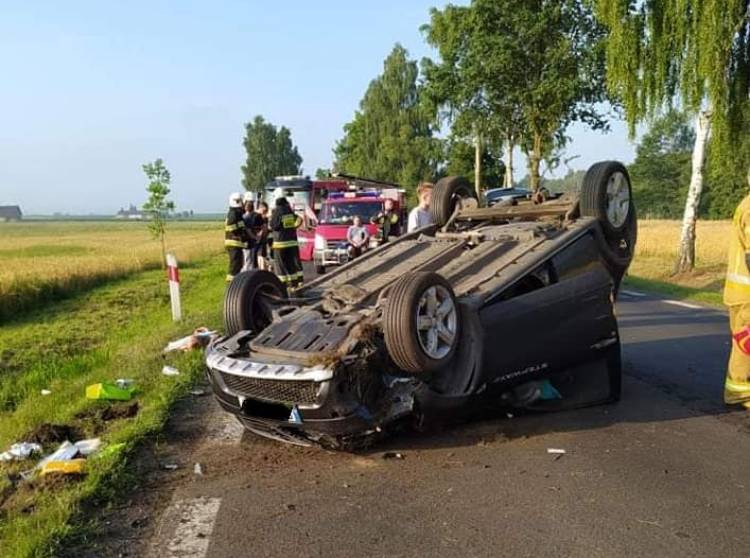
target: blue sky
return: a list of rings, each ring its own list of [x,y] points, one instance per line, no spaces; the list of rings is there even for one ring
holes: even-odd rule
[[[76,2],[11,2],[0,0],[0,67],[3,71],[0,89],[0,204],[19,203],[26,213],[110,213],[131,202],[140,204],[144,199],[145,180],[139,165],[162,156],[173,175],[173,196],[179,208],[203,212],[223,210],[228,193],[239,189],[243,124],[257,114],[289,127],[302,155],[306,174],[330,165],[332,145],[342,135],[342,126],[350,120],[369,81],[381,71],[382,61],[396,42],[401,42],[415,59],[431,54],[419,30],[436,0],[359,0],[196,2]],[[632,161],[633,151],[622,124],[616,123],[613,132],[606,136],[575,127],[568,153],[582,155],[574,164],[578,169],[604,157]]]

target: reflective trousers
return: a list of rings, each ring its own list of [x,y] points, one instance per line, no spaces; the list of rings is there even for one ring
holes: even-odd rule
[[[736,342],[732,338],[732,346],[728,366],[724,392],[724,399],[726,404],[743,404],[750,409],[750,356],[741,351]],[[732,335],[750,323],[750,304],[747,305],[735,305],[729,307],[729,315],[730,327]]]

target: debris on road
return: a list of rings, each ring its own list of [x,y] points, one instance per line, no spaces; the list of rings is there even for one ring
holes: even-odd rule
[[[86,387],[86,396],[88,399],[103,400],[119,400],[126,401],[131,400],[135,392],[135,387],[132,385],[126,388],[121,388],[116,383],[104,382],[93,384]]]
[[[201,389],[194,389],[189,392],[189,393],[194,396],[202,396],[207,394],[207,392],[205,390]]]
[[[548,454],[566,454],[566,450],[564,449],[552,448],[548,448],[547,451]]]
[[[132,379],[128,379],[120,378],[116,380],[115,379],[115,383],[119,388],[123,389],[127,389],[133,387],[136,381]]]
[[[163,463],[161,466],[162,469],[172,471],[177,470],[180,466],[176,463]]]
[[[162,374],[168,376],[176,376],[180,374],[179,370],[171,366],[165,365],[162,369]]]
[[[203,470],[201,464],[196,462],[194,466],[194,474],[200,476],[204,475],[203,474]]]
[[[18,443],[15,443],[11,445],[10,449],[0,454],[0,461],[12,461],[28,459],[33,453],[42,453],[42,446],[36,443],[22,442]]]
[[[404,455],[402,453],[398,452],[385,452],[381,455],[383,459],[404,459]]]
[[[175,351],[189,351],[198,348],[202,348],[208,345],[212,336],[217,334],[217,332],[204,327],[196,328],[191,335],[178,339],[167,344],[167,345],[162,352],[164,354]]]

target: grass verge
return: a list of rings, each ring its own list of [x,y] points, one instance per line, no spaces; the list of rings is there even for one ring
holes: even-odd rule
[[[623,284],[623,288],[639,290],[665,295],[677,300],[692,301],[716,307],[723,307],[722,296],[722,292],[713,288],[699,288],[687,287],[672,283],[651,279],[634,276],[627,276]]]
[[[45,425],[61,425],[84,437],[100,436],[108,447],[121,447],[89,459],[85,477],[77,479],[17,481],[17,473],[34,465],[33,461],[0,465],[0,548],[4,557],[55,556],[57,543],[72,534],[71,520],[76,516],[82,502],[118,485],[112,478],[123,473],[127,458],[137,443],[161,428],[174,401],[186,393],[202,369],[200,353],[169,355],[166,360],[183,372],[179,377],[168,377],[159,373],[165,361],[160,352],[167,340],[189,333],[196,326],[216,327],[219,321],[220,303],[224,287],[224,258],[212,258],[184,270],[182,274],[184,320],[180,325],[171,322],[166,281],[161,270],[143,272],[96,288],[91,291],[35,311],[21,319],[4,325],[0,332],[0,448],[4,449]],[[120,417],[116,411],[124,406],[85,399],[84,391],[87,384],[117,378],[134,378],[139,391],[135,399],[138,405],[135,417]],[[53,393],[45,396],[39,392],[47,388]]]

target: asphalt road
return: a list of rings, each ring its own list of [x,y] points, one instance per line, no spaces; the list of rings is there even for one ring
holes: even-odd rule
[[[298,556],[551,556],[659,556],[748,556],[750,552],[750,481],[747,473],[750,456],[750,422],[744,412],[727,411],[720,401],[728,349],[727,320],[722,312],[624,291],[618,306],[626,372],[623,397],[619,404],[553,414],[496,419],[457,427],[429,436],[403,435],[363,456],[284,446],[245,434],[205,396],[184,401],[169,428],[167,438],[138,463],[144,482],[138,494],[105,516],[108,529],[87,552],[92,556],[227,557]],[[400,452],[403,458],[383,459],[384,451]],[[178,463],[177,471],[161,470],[161,465]],[[566,450],[564,455],[547,453],[550,448]]]

